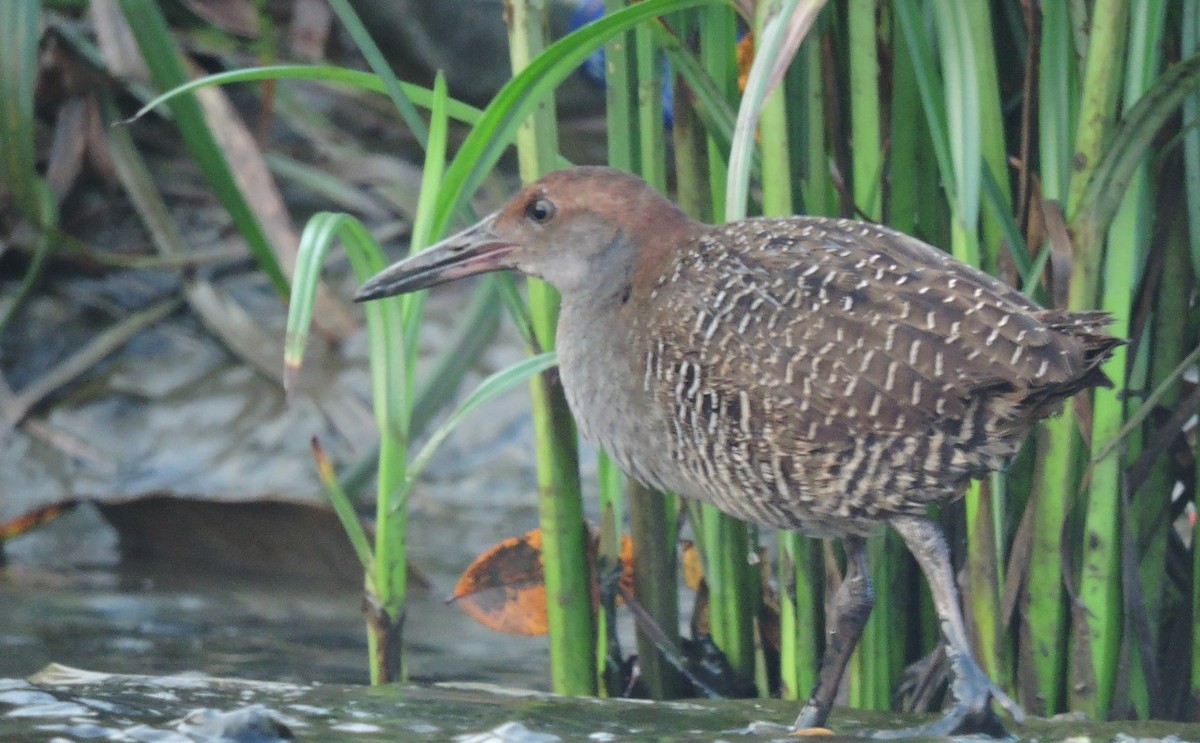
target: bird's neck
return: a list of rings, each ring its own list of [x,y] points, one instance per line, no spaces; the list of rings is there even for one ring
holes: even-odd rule
[[[564,300],[560,313],[557,338],[559,368],[568,403],[576,419],[581,435],[592,444],[605,450],[627,472],[644,481],[643,468],[637,466],[636,452],[645,447],[644,437],[650,433],[654,439],[666,429],[656,423],[659,417],[646,398],[648,393],[643,388],[644,368],[644,329],[640,320],[627,304],[609,296],[588,305],[579,302],[577,297]]]

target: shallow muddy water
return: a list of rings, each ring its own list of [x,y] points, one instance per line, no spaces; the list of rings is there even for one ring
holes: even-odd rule
[[[359,612],[361,597],[349,586],[314,585],[296,581],[220,577],[128,567],[57,573],[12,570],[0,583],[0,677],[26,677],[52,661],[113,673],[158,674],[192,673],[300,683],[366,683],[366,640]],[[548,660],[545,639],[501,636],[480,627],[454,607],[444,604],[441,593],[431,588],[411,596],[407,636],[411,677],[423,681],[464,680],[539,687]]]
[[[597,741],[640,740],[677,741],[794,740],[763,721],[790,720],[796,704],[782,701],[695,701],[656,703],[621,700],[576,699],[478,684],[396,685],[374,688],[360,686],[248,682],[190,677],[111,676],[52,666],[29,682],[0,679],[0,739],[11,743],[96,739],[166,743],[230,740],[261,742],[293,739],[319,741],[443,741],[549,743],[553,741]],[[1011,740],[1200,740],[1200,726],[1157,723],[1140,724],[1034,721],[1025,724]],[[914,723],[895,715],[837,710],[831,724],[840,736]]]

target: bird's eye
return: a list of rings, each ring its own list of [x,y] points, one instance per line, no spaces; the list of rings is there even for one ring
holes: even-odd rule
[[[543,197],[530,201],[526,208],[525,213],[526,217],[536,223],[543,225],[549,223],[554,217],[556,212],[556,208],[552,201]]]

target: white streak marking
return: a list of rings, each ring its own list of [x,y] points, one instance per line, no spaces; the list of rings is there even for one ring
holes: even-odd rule
[[[741,416],[740,425],[742,432],[746,434],[751,434],[750,423],[750,418],[751,412],[750,405],[750,401],[747,393],[744,390],[739,392],[739,404]]]
[[[909,364],[915,366],[917,363],[919,351],[921,344],[921,340],[918,339],[913,341],[910,347],[908,356]]]
[[[865,372],[869,367],[871,361],[875,353],[874,349],[869,349],[864,355],[859,368],[859,373]]]
[[[720,322],[720,317],[715,315],[704,333],[704,339],[707,341],[711,341],[715,334]]]

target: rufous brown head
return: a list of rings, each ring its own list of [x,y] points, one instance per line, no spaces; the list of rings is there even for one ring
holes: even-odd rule
[[[503,207],[475,225],[444,240],[418,254],[395,263],[365,283],[354,297],[359,302],[426,288],[471,275],[510,268],[552,283],[565,297],[629,283],[643,253],[654,253],[653,247],[643,249],[644,243],[665,240],[674,231],[693,223],[684,213],[640,178],[616,169],[601,167],[577,167],[551,173],[524,188]]]

